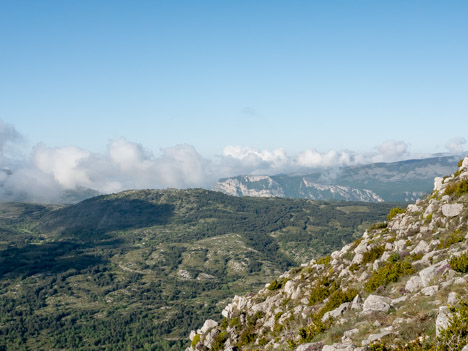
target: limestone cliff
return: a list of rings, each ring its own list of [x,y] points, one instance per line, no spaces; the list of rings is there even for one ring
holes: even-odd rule
[[[304,351],[319,350],[468,350],[468,206],[468,155],[459,164],[458,170],[450,176],[435,179],[433,192],[423,200],[419,200],[405,209],[395,208],[389,215],[389,221],[371,226],[360,239],[327,256],[304,264],[283,274],[255,294],[237,296],[224,308],[222,321],[207,320],[201,328],[190,333],[191,345],[186,350],[290,350]]]

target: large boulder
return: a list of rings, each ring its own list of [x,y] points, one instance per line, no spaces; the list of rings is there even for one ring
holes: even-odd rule
[[[405,290],[409,291],[410,292],[414,292],[420,290],[423,286],[422,281],[420,276],[412,276],[408,281],[405,286]]]
[[[439,307],[439,312],[436,319],[436,336],[438,337],[440,334],[441,330],[448,328],[450,324],[450,319],[451,313],[448,307],[446,306],[443,306]]]
[[[352,351],[356,349],[356,346],[352,344],[344,343],[336,343],[332,345],[327,345],[323,346],[322,351]]]
[[[463,210],[463,204],[457,203],[455,204],[446,204],[442,205],[442,212],[444,216],[449,217],[454,217],[459,215]]]
[[[390,310],[391,306],[391,299],[382,296],[376,295],[371,295],[364,301],[363,308],[363,313],[380,312],[387,312]]]
[[[334,319],[341,317],[344,313],[346,311],[350,308],[351,304],[350,302],[347,302],[340,305],[340,306],[333,310],[325,313],[323,317],[322,316],[322,321],[324,322],[331,318],[335,318]]]
[[[432,265],[420,271],[419,274],[423,286],[426,287],[430,286],[432,280],[436,275],[441,274],[447,269],[449,268],[448,260],[444,260],[440,262]]]
[[[296,351],[315,351],[322,350],[323,344],[320,342],[316,343],[308,343],[299,345],[295,350]]]
[[[207,320],[203,323],[205,324],[197,331],[197,334],[205,334],[210,330],[218,326],[218,324],[216,321],[212,320]]]
[[[423,240],[421,240],[415,248],[409,253],[414,254],[426,253],[430,251],[430,246]]]

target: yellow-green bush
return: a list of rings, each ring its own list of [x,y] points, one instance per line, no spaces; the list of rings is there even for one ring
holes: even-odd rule
[[[337,290],[332,293],[329,298],[326,304],[320,310],[317,314],[314,319],[321,319],[325,313],[330,311],[338,307],[343,303],[347,302],[351,302],[358,293],[356,289],[350,288],[345,291],[341,290]]]
[[[468,179],[466,179],[461,181],[449,184],[447,186],[445,190],[445,194],[447,195],[451,195],[455,193],[460,196],[461,195],[468,192]]]
[[[438,246],[439,249],[447,248],[454,244],[458,243],[459,242],[464,242],[465,240],[464,235],[462,234],[458,231],[456,231],[456,232],[452,234],[447,238],[441,242]]]
[[[192,340],[192,344],[190,344],[194,347],[200,342],[200,338],[201,338],[199,334],[196,334]]]
[[[328,297],[335,291],[339,288],[338,284],[335,280],[331,280],[328,276],[320,276],[316,281],[313,287],[312,287],[309,299],[309,305],[313,305],[316,303],[321,302]]]
[[[317,264],[323,264],[325,265],[330,263],[331,261],[331,256],[329,255],[321,257],[317,260]]]
[[[364,251],[362,262],[362,264],[372,263],[373,262],[377,259],[381,257],[385,250],[385,248],[382,244],[382,246],[374,246],[369,250],[365,252]]]
[[[452,257],[449,262],[451,269],[452,269],[458,272],[464,273],[468,273],[468,256],[466,253],[461,255]]]
[[[376,271],[373,271],[371,276],[365,285],[365,289],[367,292],[371,292],[375,291],[378,287],[388,285],[389,283],[398,281],[399,278],[404,275],[412,274],[414,271],[412,264],[405,260],[406,261],[388,262],[382,267]]]
[[[387,216],[387,217],[389,221],[394,218],[397,214],[402,213],[405,211],[400,207],[395,207],[397,208],[392,208]]]

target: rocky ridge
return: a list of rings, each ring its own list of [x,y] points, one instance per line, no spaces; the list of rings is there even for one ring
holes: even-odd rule
[[[365,231],[361,238],[328,256],[304,264],[283,274],[255,294],[237,296],[223,309],[221,322],[207,320],[202,327],[190,334],[191,345],[185,350],[289,350],[304,351],[321,350],[325,351],[342,350],[468,350],[468,156],[459,162],[457,172],[444,178],[435,178],[433,192],[426,198],[408,206],[405,211],[397,207],[390,212],[388,222],[375,224]]]
[[[213,186],[212,190],[220,191],[226,194],[234,196],[274,197],[289,197],[304,198],[312,200],[341,200],[350,201],[381,202],[385,201],[381,197],[371,190],[354,188],[349,186],[326,184],[311,181],[306,178],[301,178],[297,188],[297,192],[292,196],[280,182],[269,176],[239,176],[234,178],[229,178],[218,182]]]

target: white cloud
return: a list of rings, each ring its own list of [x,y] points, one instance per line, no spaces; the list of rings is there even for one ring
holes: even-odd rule
[[[458,137],[458,138],[451,139],[446,145],[447,150],[452,153],[460,153],[464,151],[464,149],[463,144],[464,146],[467,142],[467,140],[466,139],[462,137]]]
[[[44,144],[40,144],[34,148],[32,156],[33,164],[41,171],[46,174],[52,175],[55,180],[65,189],[74,189],[77,185],[86,186],[90,186],[91,182],[85,168],[83,168],[80,162],[90,157],[90,153],[73,146],[61,148],[49,148]]]
[[[75,146],[52,148],[42,143],[34,147],[29,158],[24,160],[6,157],[5,145],[12,146],[22,138],[13,126],[0,123],[0,169],[8,169],[13,172],[0,171],[0,201],[18,199],[40,201],[54,201],[65,189],[73,189],[78,186],[88,187],[106,193],[115,192],[127,189],[156,188],[165,188],[210,187],[220,178],[244,174],[273,174],[293,172],[305,172],[320,169],[327,169],[327,177],[336,176],[340,167],[376,162],[395,161],[409,156],[408,145],[401,141],[387,141],[375,147],[373,152],[357,154],[351,151],[342,151],[330,150],[325,152],[309,149],[295,155],[288,155],[284,149],[262,150],[246,146],[226,146],[222,154],[207,158],[201,156],[193,146],[184,144],[159,150],[158,156],[141,145],[123,138],[109,141],[106,154],[93,153]],[[447,147],[452,150],[461,150],[461,146],[466,143],[465,139],[459,138],[451,141]]]
[[[402,141],[397,141],[391,140],[383,143],[375,148],[379,153],[372,157],[372,162],[387,162],[399,160],[403,158],[408,155],[408,145]]]

